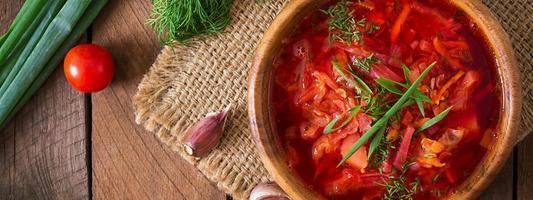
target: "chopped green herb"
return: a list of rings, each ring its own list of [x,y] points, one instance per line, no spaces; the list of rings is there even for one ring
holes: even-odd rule
[[[151,11],[147,24],[153,29],[164,44],[172,44],[176,42],[180,44],[188,42],[192,37],[205,34],[208,35],[219,33],[230,23],[231,17],[231,13],[230,13],[233,2],[232,0],[152,0],[153,7]]]
[[[405,84],[396,82],[388,79],[383,78],[379,78],[375,80],[380,86],[392,93],[399,95],[403,95],[402,91],[396,87],[396,85],[400,86],[404,88],[409,88],[410,86],[409,84]],[[431,102],[431,99],[425,95],[417,88],[413,93],[411,97],[412,98],[419,101],[424,102]]]
[[[409,68],[404,64],[402,64],[402,68],[404,75],[405,80],[408,85],[411,82],[409,76],[411,72]]]
[[[363,134],[359,140],[354,143],[348,152],[338,164],[337,167],[343,164],[348,159],[362,146],[382,127],[386,124],[390,117],[397,113],[402,107],[406,101],[410,98],[411,94],[416,90],[418,86],[431,69],[435,66],[436,62],[434,62],[428,66],[417,79],[400,98],[383,116],[383,117],[378,120],[367,130],[365,134]]]
[[[419,110],[423,117],[425,117],[425,112],[423,102],[419,100],[415,100],[415,101],[417,105]]]
[[[368,94],[372,94],[373,93],[371,89],[362,79],[357,76],[356,72],[352,69],[351,65],[348,65],[349,71],[350,69],[351,74],[354,78],[359,84],[359,85],[363,87],[363,88],[367,94],[368,96]]]
[[[388,79],[383,78],[379,78],[375,80],[381,87],[392,93],[399,95],[403,95],[403,92],[399,89],[394,86],[400,84],[396,82]]]
[[[324,13],[328,15],[330,19],[328,23],[328,28],[330,41],[336,40],[342,42],[351,44],[353,42],[359,42],[361,39],[361,34],[360,27],[364,27],[366,23],[366,19],[356,20],[353,14],[353,11],[348,7],[353,3],[350,1],[342,0],[335,5],[325,10],[320,10]]]
[[[402,105],[402,108],[408,107],[416,103],[415,102],[413,99],[410,99]]]
[[[384,140],[382,140],[376,151],[376,154],[373,155],[372,159],[368,160],[370,161],[370,166],[375,167],[381,166],[383,162],[388,158],[390,151],[389,149],[392,149],[392,144]],[[382,170],[382,166],[378,169]]]
[[[424,99],[422,100],[418,98],[415,98],[415,101],[417,105],[419,110],[423,117],[425,117],[425,113],[424,106],[422,101],[430,102],[428,101],[430,101],[429,97],[428,97],[422,93],[418,90],[414,93],[418,96]],[[409,86],[410,82],[409,76],[411,72],[409,68],[406,65],[402,64],[402,68],[404,75],[407,86],[408,84]]]
[[[418,133],[425,130],[430,127],[434,125],[446,117],[449,112],[451,111],[452,107],[452,105],[445,110],[440,113],[426,122],[421,126],[418,128],[416,132]]]
[[[379,60],[373,56],[375,55],[373,54],[372,54],[365,58],[355,58],[352,65],[357,66],[365,71],[369,72],[372,68],[372,65],[378,62]]]
[[[354,73],[352,71],[352,75],[354,78],[365,91],[367,94],[371,94],[372,92],[371,88],[360,78]]]
[[[387,125],[385,122],[385,124],[378,132],[376,136],[375,136],[370,144],[368,154],[368,159],[370,159],[375,150],[381,145],[381,142],[384,136],[385,131],[386,129]]]
[[[384,89],[382,88],[377,88],[377,94],[373,96],[367,95],[362,97],[365,102],[367,102],[367,106],[365,106],[365,114],[367,114],[376,120],[382,117],[389,108],[389,105],[384,102],[386,94]]]
[[[386,190],[386,192],[383,199],[388,200],[399,200],[397,199],[406,200],[412,200],[415,194],[420,186],[420,181],[418,178],[414,181],[409,184],[404,176],[408,168],[412,164],[408,164],[403,166],[402,171],[398,177],[393,176],[389,176],[387,181],[385,180],[383,184]],[[410,185],[410,187],[407,186]]]
[[[340,125],[338,127],[334,128],[335,125],[341,117],[339,116],[334,119],[328,123],[328,124],[324,129],[323,133],[326,134],[328,134],[336,131],[347,125],[355,116],[359,111],[361,107],[362,106],[358,105],[347,111],[350,112],[350,116]]]
[[[370,23],[370,24],[367,28],[366,32],[367,34],[371,34],[375,32],[380,29],[380,26],[376,24],[372,23]]]
[[[356,89],[356,93],[359,94],[361,94],[363,90],[367,93],[372,93],[372,92],[368,85],[364,83],[365,82],[354,74],[352,74],[357,83],[356,83],[346,76],[346,75],[342,70],[338,64],[334,61],[332,61],[332,64],[334,68],[341,76],[344,79],[352,86]]]

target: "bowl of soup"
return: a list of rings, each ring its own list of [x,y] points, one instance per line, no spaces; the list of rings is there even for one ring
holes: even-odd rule
[[[521,103],[519,80],[517,66],[508,37],[489,11],[479,0],[363,0],[359,1],[311,0],[291,0],[279,14],[265,33],[258,47],[250,74],[248,106],[252,133],[263,163],[278,184],[294,199],[469,199],[477,197],[494,178],[511,152],[516,139]]]

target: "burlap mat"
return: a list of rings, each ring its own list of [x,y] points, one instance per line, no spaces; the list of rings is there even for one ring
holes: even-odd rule
[[[163,49],[149,72],[140,83],[138,92],[133,100],[136,112],[136,120],[148,130],[153,132],[166,144],[196,166],[204,175],[217,184],[217,186],[237,199],[245,199],[256,184],[270,179],[257,154],[249,132],[246,103],[248,70],[252,63],[253,52],[263,33],[286,2],[282,0],[268,0],[263,3],[258,3],[254,0],[235,0],[232,12],[232,21],[223,34],[206,38],[201,42],[196,42],[186,47],[182,46],[172,49],[168,47]],[[521,65],[521,76],[523,84],[524,103],[522,129],[529,134],[533,128],[533,71],[532,66],[533,36],[533,4],[532,0],[482,0],[494,12],[512,38],[517,57]],[[231,103],[235,106],[227,122],[225,135],[220,146],[206,157],[200,160],[196,160],[186,155],[179,142],[183,131],[208,112],[219,110]]]

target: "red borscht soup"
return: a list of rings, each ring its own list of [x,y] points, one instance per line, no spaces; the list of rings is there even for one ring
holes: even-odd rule
[[[495,136],[492,128],[497,120],[499,104],[494,75],[494,63],[482,37],[467,16],[444,0],[349,0],[343,1],[329,1],[320,9],[306,17],[296,28],[292,36],[283,41],[283,48],[275,63],[273,106],[277,128],[287,152],[286,158],[288,166],[304,180],[308,185],[328,199],[440,199],[449,194],[470,175],[481,161]]]

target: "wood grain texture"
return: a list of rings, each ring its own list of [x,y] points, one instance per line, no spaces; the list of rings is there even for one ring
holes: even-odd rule
[[[517,165],[515,168],[517,175],[516,185],[517,197],[518,200],[529,200],[533,199],[533,161],[532,157],[533,153],[533,135],[531,132],[522,142],[518,144],[517,151],[517,155],[516,157],[517,161]]]
[[[514,193],[513,186],[513,169],[514,171],[513,164],[513,156],[510,156],[506,163],[503,167],[500,172],[489,187],[483,192],[479,198],[481,200],[509,200],[513,198],[513,191]]]
[[[0,130],[0,199],[89,199],[86,155],[85,108],[84,97],[69,86],[65,79],[61,70],[56,70],[42,87],[6,127],[4,130]],[[0,0],[0,34],[5,31],[20,8],[23,0]]]
[[[108,89],[92,96],[93,120],[93,190],[95,199],[225,199],[224,193],[220,191],[210,182],[194,167],[160,143],[153,134],[146,131],[135,123],[131,99],[137,90],[138,83],[151,64],[162,47],[150,29],[145,25],[148,13],[151,8],[149,1],[141,0],[116,0],[110,2],[93,25],[93,43],[101,45],[109,49],[114,56],[117,68],[114,81]]]
[[[224,195],[195,168],[166,148],[150,133],[135,124],[131,102],[131,98],[135,93],[137,85],[161,48],[150,29],[144,25],[150,6],[148,1],[140,0],[115,0],[110,3],[94,25],[94,42],[109,48],[116,58],[117,70],[114,82],[108,90],[93,95],[93,195],[95,199],[225,199]],[[0,199],[89,199],[86,155],[86,121],[85,114],[87,107],[84,101],[84,96],[72,90],[65,81],[61,70],[56,70],[46,83],[27,104],[4,130],[0,130]],[[483,194],[479,199],[511,199],[513,195],[513,168],[517,169],[516,199],[533,199],[533,162],[530,155],[533,151],[533,136],[529,136],[518,146],[516,166],[509,160],[491,186]],[[0,0],[0,33],[4,32],[22,4],[22,0]]]

